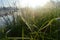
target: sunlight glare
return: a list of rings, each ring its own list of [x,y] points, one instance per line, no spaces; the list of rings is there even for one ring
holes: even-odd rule
[[[21,0],[20,5],[23,7],[33,7],[34,8],[38,6],[42,6],[41,7],[45,5],[49,0]]]

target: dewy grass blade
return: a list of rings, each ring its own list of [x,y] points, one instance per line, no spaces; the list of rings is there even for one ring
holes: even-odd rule
[[[54,20],[53,18],[52,20],[50,20],[48,24],[42,28],[39,29],[39,31],[40,31],[49,26]]]
[[[24,28],[22,26],[22,40],[24,40]]]
[[[42,28],[45,24],[49,22],[49,20],[45,22],[40,28]]]
[[[21,12],[20,15],[20,16],[22,20],[23,20],[30,30],[31,31],[32,31],[30,26],[24,18],[23,17]]]

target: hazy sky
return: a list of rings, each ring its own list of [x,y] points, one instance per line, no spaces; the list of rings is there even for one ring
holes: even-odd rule
[[[33,4],[33,2],[34,0],[32,1],[29,0],[30,2],[28,2],[28,0],[0,0],[0,7],[5,6],[5,7],[8,7],[8,6],[14,6],[14,3],[15,3],[15,5],[19,6],[22,3],[23,6],[25,6],[26,5],[26,3],[28,4],[28,3],[30,3],[30,5]],[[41,0],[40,5],[42,5],[42,3],[44,3],[46,0],[44,0],[43,2]],[[37,2],[36,5],[37,5],[40,0],[35,1]],[[31,6],[34,6],[35,4]],[[15,3],[15,1],[17,2]],[[56,1],[56,0],[53,0]],[[60,0],[57,1],[60,1]],[[23,1],[23,2],[22,2]],[[24,4],[23,3],[24,3]]]

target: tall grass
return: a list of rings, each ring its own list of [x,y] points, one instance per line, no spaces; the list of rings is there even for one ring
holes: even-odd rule
[[[17,14],[15,19],[14,13],[13,15],[13,19],[14,18],[12,23],[11,24],[7,24],[7,25],[4,31],[5,31],[4,34],[5,32],[5,36],[8,36],[6,37],[7,39],[5,40],[9,40],[8,37],[16,37],[20,37],[22,39],[20,40],[59,40],[60,33],[59,35],[60,30],[59,27],[60,29],[60,17],[59,13],[60,15],[59,9],[54,9],[47,11],[44,12],[43,10],[41,11],[42,10],[37,11],[37,10],[26,9],[22,9],[22,11],[16,12],[20,14],[19,17]],[[14,40],[19,40],[17,39],[15,38],[16,39]],[[11,38],[13,39],[15,39],[13,38]],[[52,12],[52,10],[53,10],[53,11]],[[20,13],[20,12],[21,12],[22,13]],[[9,32],[8,33],[8,31],[9,31]],[[6,34],[6,33],[7,33],[8,34]],[[29,38],[30,39],[28,39],[28,38]]]

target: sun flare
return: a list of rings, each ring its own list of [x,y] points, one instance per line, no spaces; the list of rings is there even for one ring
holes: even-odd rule
[[[21,6],[24,7],[33,7],[34,8],[38,6],[42,6],[41,7],[45,5],[49,0],[21,0],[20,3]]]

